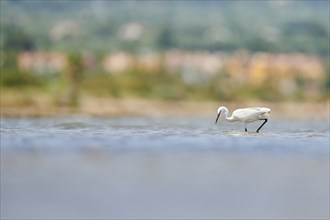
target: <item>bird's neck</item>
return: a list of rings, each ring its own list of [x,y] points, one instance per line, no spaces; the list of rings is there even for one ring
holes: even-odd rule
[[[229,116],[229,112],[228,108],[227,108],[223,106],[222,108],[224,111],[225,117],[226,115],[226,120],[231,122],[236,120],[234,118],[233,116]]]
[[[232,116],[228,117],[228,115],[226,115],[226,120],[230,122],[236,121],[236,119]]]

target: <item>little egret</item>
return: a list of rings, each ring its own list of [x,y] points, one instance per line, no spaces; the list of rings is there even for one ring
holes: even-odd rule
[[[257,130],[256,132],[258,133],[260,129],[261,129],[268,120],[269,114],[270,116],[271,109],[263,107],[256,107],[248,108],[236,109],[229,118],[229,115],[228,117],[229,111],[227,107],[222,106],[218,108],[218,110],[217,117],[215,122],[216,124],[218,120],[222,111],[224,111],[225,117],[226,115],[226,120],[230,122],[239,121],[244,123],[245,125],[245,132],[247,132],[247,123],[250,123],[259,120],[265,120]]]

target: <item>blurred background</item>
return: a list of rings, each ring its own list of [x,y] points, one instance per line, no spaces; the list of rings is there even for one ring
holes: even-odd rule
[[[1,0],[1,94],[3,114],[12,114],[14,107],[39,106],[40,111],[57,108],[73,107],[77,109],[83,105],[89,108],[88,100],[96,100],[101,98],[126,99],[146,99],[151,100],[241,102],[252,100],[271,102],[320,102],[328,99],[330,86],[329,67],[329,1],[323,1],[139,1],[75,1]]]
[[[286,1],[282,0],[246,1],[172,1],[0,0],[0,65],[1,113],[0,117],[1,219],[317,219],[329,219],[329,134],[329,103],[330,79],[329,56],[330,46],[329,1]],[[246,133],[242,123],[227,123],[221,117],[215,125],[216,110],[221,104],[226,106],[231,110],[242,107],[261,106],[272,108],[271,117],[259,133],[255,133],[261,122],[250,123]]]

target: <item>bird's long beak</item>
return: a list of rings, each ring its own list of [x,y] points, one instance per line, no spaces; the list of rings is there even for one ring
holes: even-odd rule
[[[222,111],[220,111],[217,116],[215,123],[216,124],[220,116],[221,112]]]

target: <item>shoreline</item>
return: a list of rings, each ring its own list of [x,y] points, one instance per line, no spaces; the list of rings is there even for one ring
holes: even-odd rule
[[[211,116],[215,115],[217,108],[222,105],[228,107],[231,113],[235,109],[240,108],[258,106],[272,108],[272,117],[291,118],[329,118],[329,101],[315,102],[270,102],[256,101],[236,102],[196,101],[166,101],[137,98],[128,98],[122,99],[99,97],[81,97],[80,104],[76,107],[70,107],[56,103],[50,98],[44,95],[30,96],[25,100],[20,97],[14,97],[3,95],[0,96],[1,100],[0,117],[39,117],[62,116],[102,116],[109,117],[132,116],[159,117],[205,116]]]

